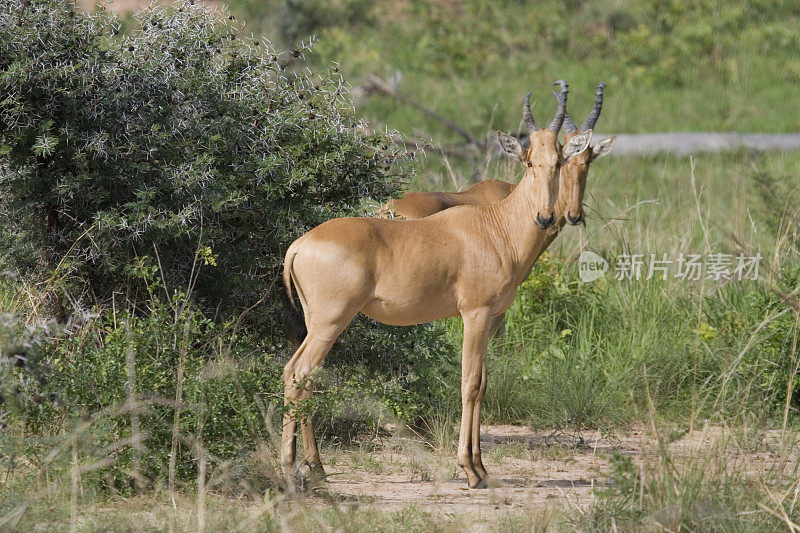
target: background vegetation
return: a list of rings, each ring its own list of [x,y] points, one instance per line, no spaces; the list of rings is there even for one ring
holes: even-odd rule
[[[378,202],[404,189],[457,189],[485,176],[517,181],[518,169],[508,162],[475,157],[446,159],[433,148],[416,158],[389,140],[391,130],[445,146],[461,141],[449,128],[394,99],[346,90],[373,74],[458,123],[477,139],[494,129],[518,129],[522,94],[534,89],[536,119],[554,111],[546,89],[558,77],[569,80],[571,115],[587,114],[596,82],[608,83],[599,132],[708,131],[793,132],[800,127],[800,97],[792,88],[800,78],[800,9],[795,2],[695,2],[600,0],[537,3],[505,2],[230,1],[232,19],[189,4],[118,20],[102,12],[90,17],[56,0],[11,1],[0,8],[0,205],[3,355],[26,365],[2,367],[0,525],[74,522],[78,504],[99,506],[110,498],[167,491],[173,501],[208,493],[218,529],[242,523],[236,509],[223,512],[229,494],[272,498],[255,525],[262,528],[317,527],[313,513],[297,517],[282,506],[275,484],[275,435],[281,407],[280,374],[288,353],[281,327],[278,270],[287,243],[327,217],[370,212]],[[702,420],[747,428],[796,428],[798,348],[798,154],[737,151],[684,158],[669,155],[603,158],[591,167],[587,194],[587,226],[566,230],[522,286],[508,315],[507,336],[492,345],[484,421],[576,430],[620,431],[643,421],[691,426]],[[433,442],[452,443],[458,407],[459,319],[413,328],[386,328],[361,319],[342,339],[317,375],[314,409],[326,445],[369,441],[396,424],[407,425]],[[772,529],[779,523],[760,506],[774,504],[750,478],[722,468],[707,471],[700,457],[679,473],[664,450],[648,469],[617,460],[611,489],[599,493],[592,514],[567,528]],[[612,260],[620,254],[761,253],[761,280],[741,282],[606,279],[585,285],[578,280],[575,258],[585,248]],[[395,515],[349,514],[333,508],[321,521],[347,528],[432,529],[430,517],[413,510]],[[777,475],[761,480],[778,491],[797,482]],[[92,528],[110,527],[120,517],[99,512]],[[163,509],[169,520],[190,520]]]
[[[591,108],[593,88],[600,79],[608,84],[608,96],[600,131],[650,132],[663,131],[726,131],[795,132],[800,124],[796,116],[781,110],[797,108],[797,96],[785,88],[800,76],[796,55],[800,38],[794,30],[800,11],[796,3],[788,1],[706,2],[602,0],[568,1],[546,0],[532,4],[511,0],[490,3],[468,0],[454,2],[337,0],[332,2],[273,0],[267,3],[233,0],[232,10],[261,18],[266,29],[282,42],[292,46],[314,34],[320,41],[316,52],[320,62],[337,61],[349,80],[373,74],[386,78],[400,72],[402,90],[480,135],[496,127],[512,128],[521,123],[520,108],[522,95],[533,90],[535,115],[552,112],[553,104],[545,88],[562,77],[571,83],[570,106],[574,115],[585,115]],[[363,112],[409,134],[420,128],[443,143],[454,137],[437,122],[395,102],[375,99],[365,103]]]

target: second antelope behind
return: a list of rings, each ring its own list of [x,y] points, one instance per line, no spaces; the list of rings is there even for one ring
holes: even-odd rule
[[[312,370],[321,363],[339,335],[359,312],[388,325],[413,325],[460,314],[464,327],[461,388],[462,411],[457,458],[471,488],[486,488],[488,477],[480,456],[480,412],[487,381],[486,354],[492,320],[506,311],[515,297],[517,286],[527,277],[547,238],[547,229],[556,222],[554,210],[561,164],[582,153],[588,147],[592,132],[576,135],[562,148],[557,139],[566,113],[567,85],[556,95],[559,107],[549,127],[541,128],[529,116],[530,147],[526,152],[516,138],[497,132],[503,151],[522,162],[526,171],[517,188],[504,200],[488,207],[459,206],[419,220],[364,218],[338,218],[324,223],[295,240],[285,253],[284,282],[295,320],[299,318],[292,294],[292,285],[302,306],[306,332],[295,337],[299,347],[284,369],[285,402],[290,408],[284,418],[281,451],[283,467],[290,487],[295,476],[297,414],[291,408],[313,393],[309,378]],[[314,479],[324,476],[310,416],[302,419],[303,448]]]

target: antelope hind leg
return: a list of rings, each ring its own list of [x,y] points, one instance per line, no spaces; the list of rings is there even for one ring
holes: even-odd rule
[[[310,331],[306,338],[284,369],[284,396],[285,406],[289,407],[284,417],[283,422],[281,448],[281,461],[286,481],[290,489],[294,489],[294,480],[296,457],[296,445],[297,413],[294,407],[302,397],[311,398],[309,375],[316,366],[321,363],[333,344],[334,340],[323,340],[315,338]],[[312,445],[318,459],[319,456],[313,434],[313,427],[308,420],[304,425],[304,446],[310,435],[310,440],[315,442]]]
[[[282,428],[281,451],[281,465],[285,480],[291,489],[294,489],[294,483],[293,472],[296,455],[296,439],[295,435],[297,426],[296,412],[292,409],[288,409],[283,417]],[[287,407],[294,404],[296,399],[295,392],[295,388],[292,382],[295,366],[309,341],[307,336],[297,348],[294,354],[284,367],[284,406]]]
[[[303,440],[303,444],[305,459],[309,467],[310,483],[312,487],[316,486],[326,481],[326,474],[324,469],[322,463],[313,429],[313,423],[309,415],[301,425],[301,429]]]

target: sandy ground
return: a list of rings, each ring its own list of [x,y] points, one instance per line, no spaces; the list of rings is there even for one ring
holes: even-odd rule
[[[591,510],[598,488],[610,488],[611,457],[615,454],[632,459],[649,478],[660,470],[670,476],[690,472],[711,481],[722,479],[719,468],[745,475],[750,481],[791,488],[779,496],[798,498],[800,432],[762,431],[711,426],[695,428],[660,425],[658,430],[642,426],[609,435],[593,430],[572,434],[538,431],[519,426],[484,426],[482,437],[483,458],[491,477],[489,489],[468,489],[464,473],[456,466],[454,443],[431,446],[417,436],[407,435],[374,440],[359,447],[323,446],[322,453],[329,481],[316,489],[292,494],[280,491],[254,492],[249,496],[233,497],[230,492],[209,493],[201,506],[198,495],[190,492],[173,496],[164,491],[90,504],[75,511],[76,524],[86,529],[116,530],[120,524],[130,524],[133,530],[164,530],[174,520],[179,530],[194,531],[202,508],[212,529],[247,531],[262,528],[266,522],[282,525],[285,530],[296,530],[298,524],[318,523],[318,530],[327,531],[331,523],[347,529],[347,514],[354,511],[399,512],[391,515],[353,514],[353,526],[363,528],[378,519],[411,530],[434,523],[442,525],[444,530],[495,530],[501,525],[510,530],[522,527],[540,530],[556,523],[566,527],[582,523],[581,516]],[[53,512],[51,497],[70,493],[64,485],[53,494],[41,493],[43,501],[29,512],[27,524],[38,524],[42,531],[64,524],[71,511]],[[264,465],[277,468],[270,454]],[[425,513],[421,522],[414,522],[418,512]],[[788,476],[777,482],[780,471]]]
[[[403,509],[413,504],[419,509],[436,514],[469,514],[476,518],[492,519],[500,513],[531,512],[557,505],[563,509],[578,512],[591,506],[593,486],[604,483],[609,467],[608,456],[612,450],[627,454],[636,454],[639,449],[636,443],[640,431],[633,431],[623,440],[603,438],[598,432],[583,432],[580,436],[539,432],[518,426],[489,426],[484,428],[481,440],[484,463],[490,475],[490,487],[486,489],[468,489],[464,472],[457,467],[454,448],[451,454],[437,453],[420,443],[401,439],[392,441],[373,450],[353,450],[333,452],[325,460],[328,477],[327,494],[340,502],[371,506],[386,511]]]
[[[77,0],[77,4],[82,8],[88,11],[93,11],[95,6],[100,3],[106,6],[110,11],[122,14],[138,11],[147,8],[152,2],[152,0],[114,0],[110,2],[102,0]]]
[[[455,453],[436,453],[417,440],[393,439],[370,450],[329,450],[323,454],[329,481],[324,495],[346,505],[371,506],[383,511],[400,510],[411,505],[435,515],[470,515],[474,518],[494,519],[502,513],[533,512],[555,507],[562,513],[583,513],[591,507],[594,487],[607,483],[612,451],[629,456],[639,464],[657,455],[658,440],[643,427],[608,437],[593,430],[575,434],[555,434],[550,431],[535,432],[520,426],[485,426],[481,439],[484,463],[491,477],[490,489],[468,489],[464,473],[456,465]],[[784,440],[789,445],[780,447],[780,432],[764,432],[754,435],[731,432],[719,427],[710,427],[691,432],[678,428],[670,435],[661,435],[662,441],[674,457],[701,458],[708,455],[715,446],[724,446],[732,468],[744,468],[749,471],[772,468],[783,454],[787,456],[786,472],[793,470],[798,460],[795,434]]]

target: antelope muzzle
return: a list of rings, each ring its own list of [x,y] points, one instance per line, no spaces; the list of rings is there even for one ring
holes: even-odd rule
[[[552,226],[555,221],[555,216],[552,212],[549,218],[545,219],[541,214],[537,213],[535,221],[538,227],[542,229],[546,229]]]
[[[582,212],[580,213],[575,217],[573,217],[571,213],[567,212],[566,215],[566,219],[569,224],[574,225],[578,225],[582,223],[584,218],[584,214]]]

